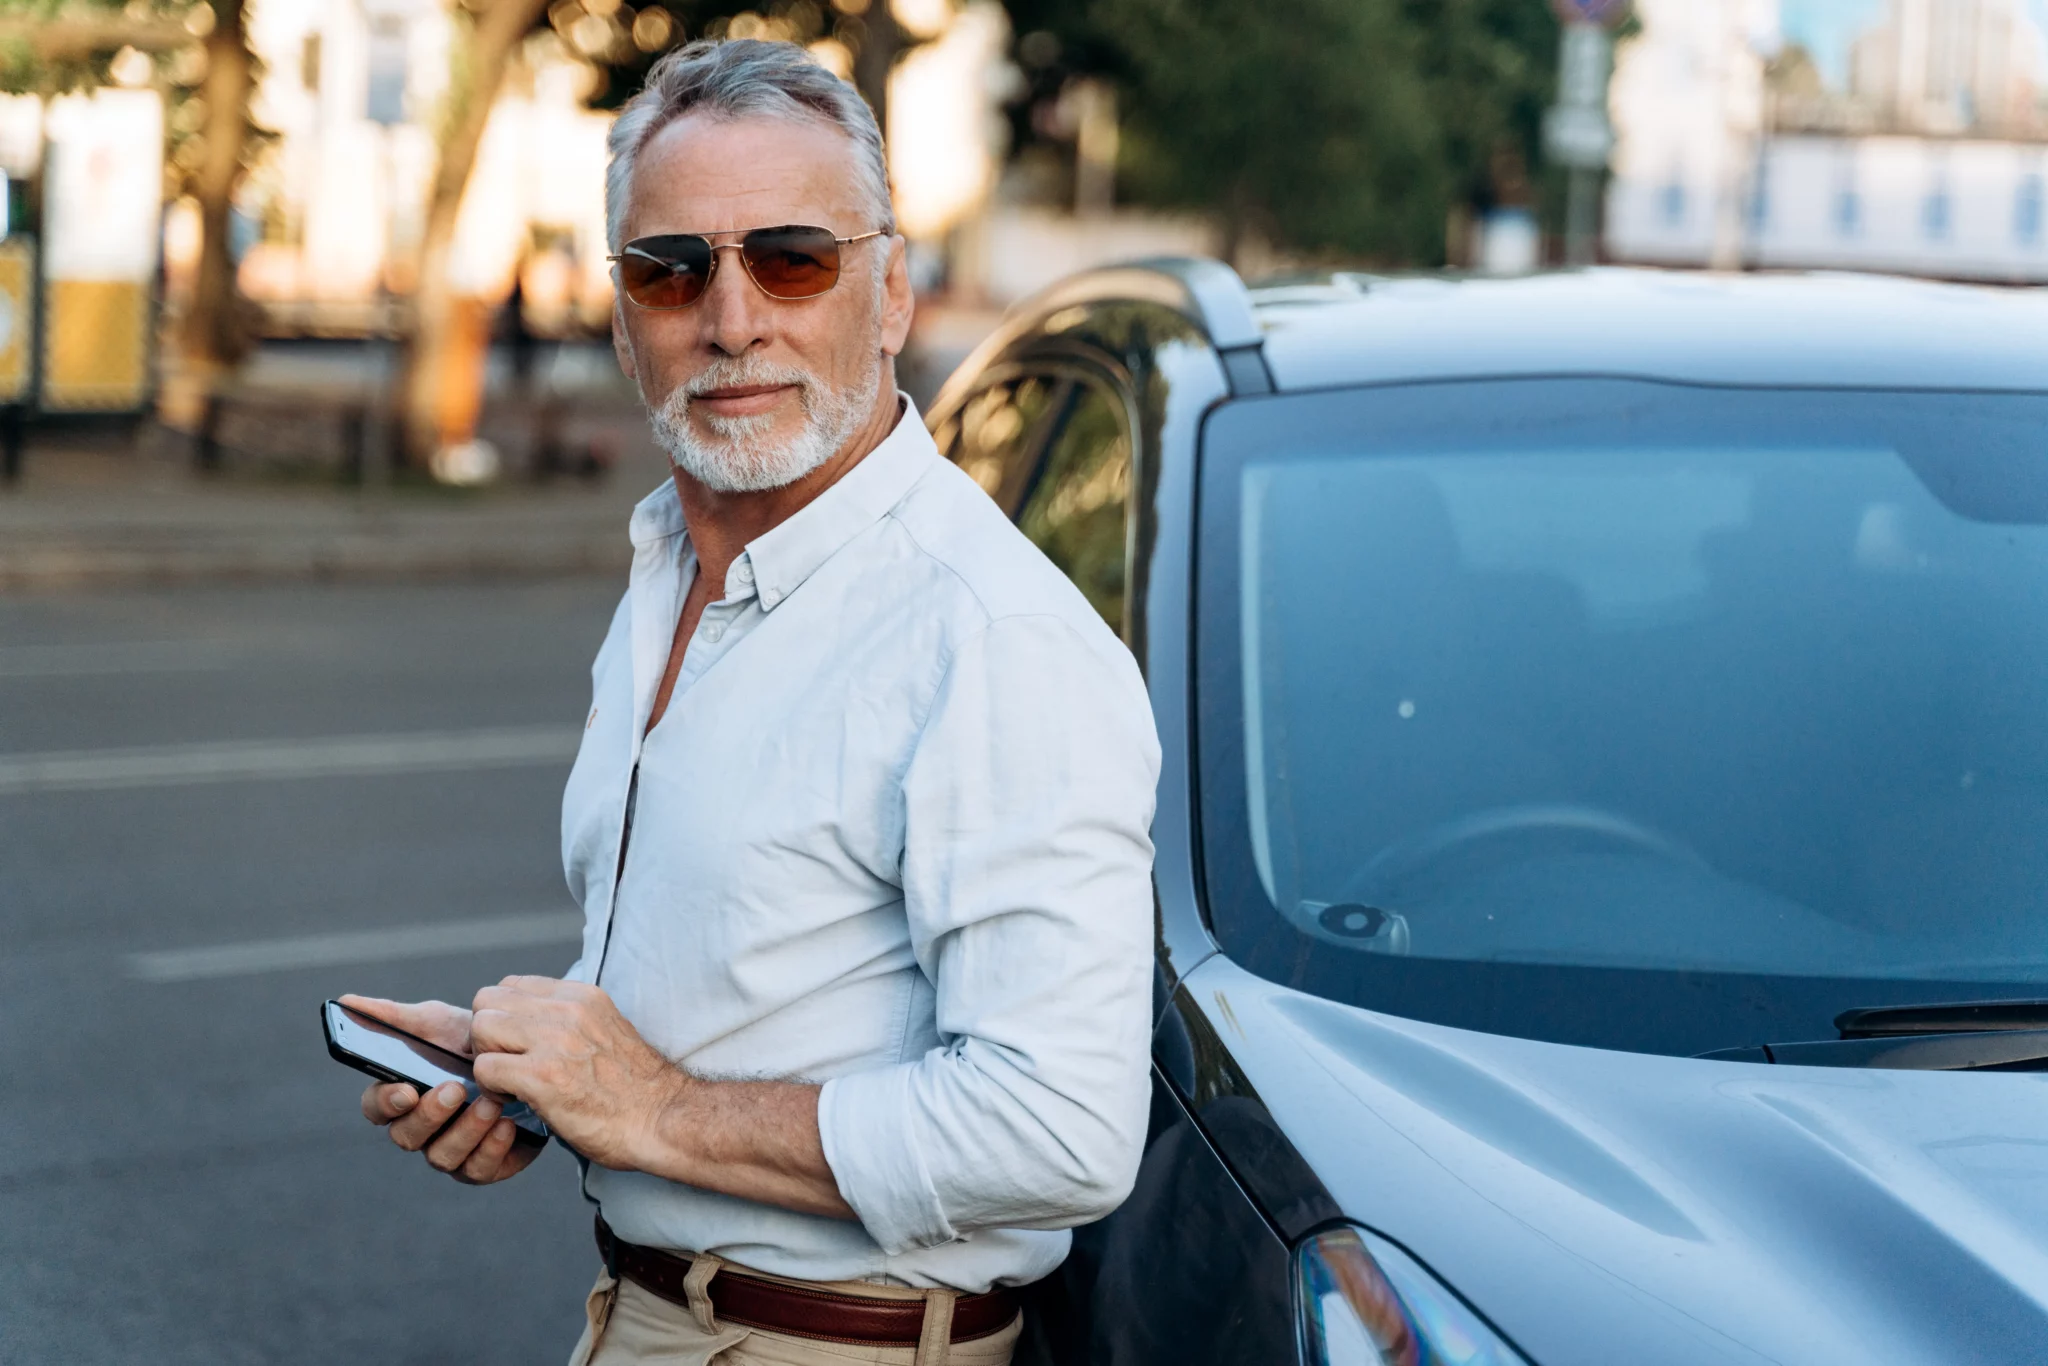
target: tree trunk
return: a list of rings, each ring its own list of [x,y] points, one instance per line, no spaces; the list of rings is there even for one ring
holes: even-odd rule
[[[436,169],[426,209],[413,298],[413,320],[401,381],[401,454],[411,464],[435,451],[447,434],[441,431],[442,385],[448,382],[451,352],[458,340],[458,307],[448,279],[448,261],[462,198],[495,100],[514,51],[547,10],[547,0],[485,0],[469,24],[440,132]]]
[[[875,0],[863,15],[863,32],[854,59],[854,84],[869,104],[886,137],[888,129],[887,116],[888,79],[898,58],[905,46],[903,33],[886,0]]]
[[[214,0],[215,24],[205,41],[208,63],[202,94],[207,107],[203,159],[193,173],[191,186],[200,208],[201,248],[192,294],[179,330],[185,378],[179,392],[167,396],[167,416],[190,423],[223,377],[247,355],[251,340],[237,283],[230,238],[233,197],[241,179],[250,129],[249,105],[253,87],[252,57],[246,38],[244,0]]]

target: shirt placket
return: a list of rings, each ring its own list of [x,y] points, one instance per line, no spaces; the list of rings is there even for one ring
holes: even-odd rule
[[[749,559],[743,554],[730,568],[726,577],[727,596],[705,608],[686,653],[671,703],[696,683],[708,669],[730,649],[740,633],[741,620],[754,599],[753,573]]]
[[[672,708],[706,671],[730,649],[739,632],[735,628],[755,596],[755,580],[750,555],[744,552],[727,571],[727,596],[705,608],[689,645],[669,701]],[[629,779],[624,801],[619,843],[598,966],[592,982],[601,985],[633,831],[647,711],[651,705],[651,692],[636,708]],[[674,607],[670,614],[671,623],[679,611],[697,568],[694,552],[684,549],[670,585]]]

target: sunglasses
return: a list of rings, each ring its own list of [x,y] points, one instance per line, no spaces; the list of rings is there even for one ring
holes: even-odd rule
[[[749,278],[766,294],[781,301],[814,298],[831,290],[841,276],[841,247],[887,235],[881,230],[842,239],[823,227],[791,225],[746,230],[740,241],[715,244],[703,234],[670,234],[633,239],[608,260],[617,264],[621,285],[627,298],[640,307],[657,310],[685,309],[702,299],[716,272],[719,251],[735,249]]]

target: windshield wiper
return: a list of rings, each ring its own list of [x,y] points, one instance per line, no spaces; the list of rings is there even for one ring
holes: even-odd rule
[[[1845,1011],[1835,1018],[1839,1039],[1767,1044],[1721,1050],[1698,1055],[1708,1059],[1810,1066],[1863,1067],[1914,1070],[2048,1070],[2048,1001],[1996,1001],[1863,1008]]]
[[[1897,1006],[1851,1009],[1836,1016],[1834,1022],[1843,1039],[1982,1032],[2048,1030],[2048,1000],[2017,1000]]]

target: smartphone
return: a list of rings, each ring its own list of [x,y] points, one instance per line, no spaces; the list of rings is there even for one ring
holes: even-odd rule
[[[410,1084],[422,1097],[435,1088],[452,1081],[462,1085],[470,1102],[482,1094],[469,1060],[329,999],[320,1010],[328,1049],[334,1059],[383,1082]],[[537,1146],[546,1143],[550,1132],[541,1117],[523,1102],[503,1096],[503,1116],[513,1120],[518,1130],[514,1142]]]

